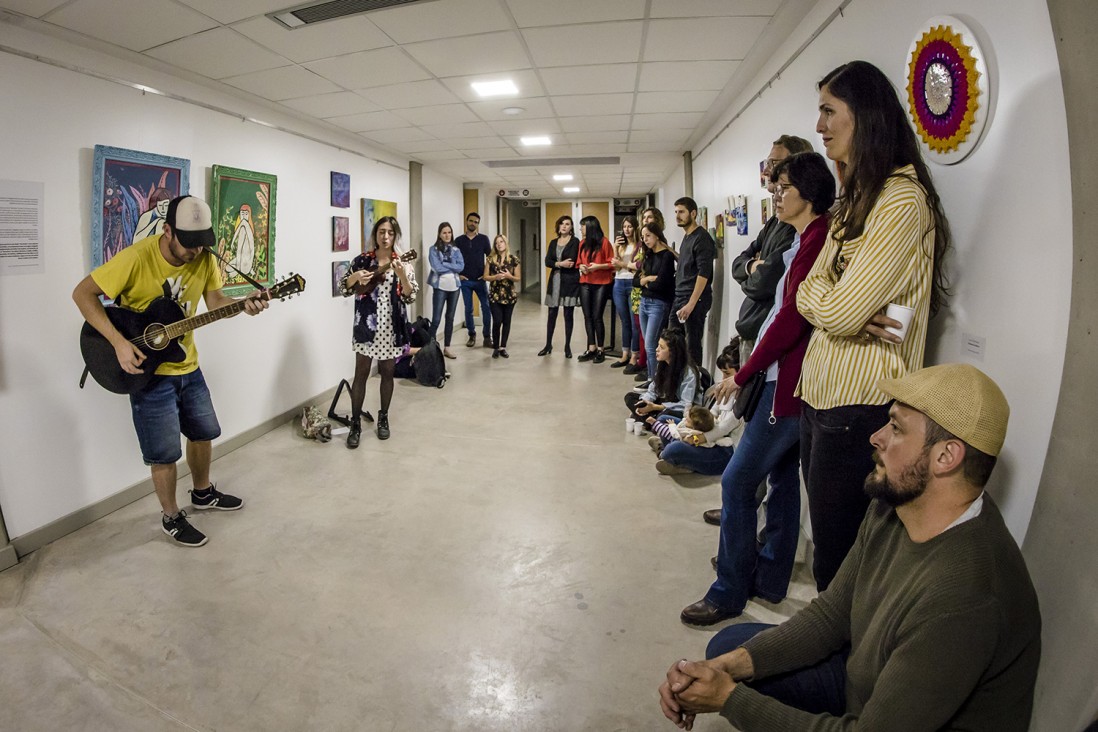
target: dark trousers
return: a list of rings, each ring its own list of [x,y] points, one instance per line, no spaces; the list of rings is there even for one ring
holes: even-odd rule
[[[602,350],[605,340],[605,329],[603,318],[606,305],[612,293],[612,284],[600,285],[581,283],[580,290],[580,296],[587,336],[587,344],[589,348],[594,346]]]
[[[492,323],[492,337],[496,349],[505,348],[508,340],[515,303],[500,304],[502,303],[491,302],[490,304]]]
[[[574,321],[574,307],[570,306],[563,306],[563,315],[565,326],[565,347],[570,349],[570,343],[572,336]],[[561,307],[548,307],[547,325],[546,346],[551,348],[557,321],[558,311],[562,309]]]
[[[751,688],[784,704],[812,714],[829,714],[840,718],[845,712],[846,661],[850,651],[848,647],[835,652],[812,666],[759,680],[744,682]],[[726,627],[717,633],[709,643],[706,653],[707,659],[712,659],[736,649],[758,633],[776,626],[758,623],[743,623]]]
[[[876,468],[872,458],[874,449],[869,442],[870,436],[888,422],[888,405],[852,405],[817,411],[805,402],[802,407],[800,444],[802,469],[806,480],[814,548],[813,572],[819,592],[825,590],[834,577],[855,540],[869,503],[864,491],[865,479]]]
[[[694,363],[699,367],[704,366],[702,359],[706,317],[712,305],[711,297],[703,297],[698,302],[685,323],[679,323],[677,315],[678,310],[686,305],[686,300],[676,301],[670,311],[668,321],[669,327],[682,329],[685,333],[687,349]]]

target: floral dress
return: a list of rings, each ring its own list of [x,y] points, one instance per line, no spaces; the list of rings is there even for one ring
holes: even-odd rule
[[[354,293],[354,287],[346,286],[349,275],[362,270],[375,271],[379,268],[375,252],[367,252],[357,256],[351,263],[350,271],[339,284],[344,297],[354,295],[356,299],[352,341],[353,351],[376,360],[392,360],[401,355],[409,340],[406,304],[414,302],[419,289],[412,270],[395,258],[392,267],[403,267],[411,287],[411,292],[406,292],[394,269],[389,269],[378,286],[368,294]]]
[[[490,281],[489,300],[494,303],[504,305],[514,303],[518,300],[515,288],[515,281],[508,279]],[[519,264],[517,257],[509,254],[502,262],[496,263],[490,259],[488,262],[490,275],[495,275],[505,272],[514,273]]]

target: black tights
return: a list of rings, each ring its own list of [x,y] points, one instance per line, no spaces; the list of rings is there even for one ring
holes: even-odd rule
[[[502,303],[491,302],[490,307],[491,313],[493,334],[492,338],[496,349],[506,348],[511,326],[512,316],[515,305],[515,303],[500,304]]]
[[[574,325],[574,306],[564,306],[565,342],[566,348],[570,348],[570,343]],[[549,307],[548,312],[547,329],[546,346],[551,348],[556,325],[558,314],[560,307]]]
[[[352,408],[352,419],[356,421],[360,419],[365,396],[366,381],[369,375],[373,358],[356,352],[355,373],[351,390]],[[395,359],[387,359],[378,361],[378,371],[381,379],[380,394],[380,411],[387,412],[390,404],[394,387]]]
[[[600,351],[603,347],[605,338],[605,326],[603,320],[604,311],[612,292],[612,284],[600,285],[582,283],[580,291],[581,304],[583,311],[587,340],[588,350],[597,347]]]

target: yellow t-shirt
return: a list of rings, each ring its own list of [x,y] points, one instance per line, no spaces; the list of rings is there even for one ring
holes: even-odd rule
[[[220,289],[223,284],[220,272],[213,257],[204,253],[188,264],[176,267],[166,261],[159,248],[159,235],[148,237],[124,249],[107,262],[93,271],[90,276],[109,298],[114,299],[118,305],[137,311],[143,311],[157,298],[165,296],[177,301],[188,318],[196,314],[199,302],[207,291]],[[155,372],[160,375],[180,375],[192,372],[198,368],[198,359],[193,330],[186,333],[179,342],[187,355],[182,362],[161,364]]]

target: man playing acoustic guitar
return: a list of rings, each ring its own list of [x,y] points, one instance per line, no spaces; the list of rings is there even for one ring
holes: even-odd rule
[[[170,201],[161,235],[148,237],[128,247],[82,280],[71,295],[86,321],[113,344],[120,367],[128,374],[139,374],[146,355],[111,323],[99,298],[105,296],[130,309],[141,311],[160,296],[175,300],[187,316],[193,316],[202,297],[209,311],[236,302],[222,292],[222,278],[216,262],[203,248],[215,246],[209,205],[194,196],[181,196]],[[155,490],[163,511],[162,530],[181,546],[201,547],[208,538],[190,524],[176,501],[177,463],[181,456],[180,433],[188,439],[186,456],[194,487],[190,492],[194,509],[238,510],[243,504],[242,499],[222,493],[210,481],[211,441],[220,435],[220,427],[198,363],[193,331],[187,332],[179,342],[186,355],[183,361],[162,363],[147,386],[130,395],[133,420],[145,464],[150,466]],[[269,306],[262,292],[249,296],[243,310],[254,316]]]

